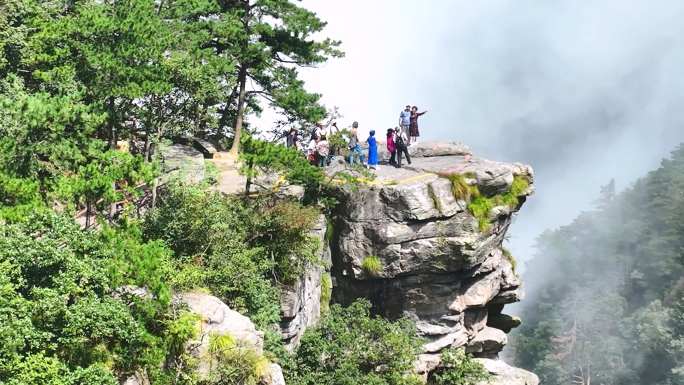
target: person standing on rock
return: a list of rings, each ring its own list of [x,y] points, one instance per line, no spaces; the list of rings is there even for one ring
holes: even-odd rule
[[[360,164],[363,165],[364,161],[364,158],[360,144],[360,140],[358,134],[358,122],[354,121],[352,125],[352,128],[350,132],[349,148],[350,152],[350,164],[354,164],[354,160],[355,156],[358,156]]]
[[[410,140],[409,145],[416,144],[419,136],[420,136],[418,124],[418,117],[428,112],[429,110],[424,111],[419,113],[417,106],[413,106],[411,110],[410,122],[409,126]]]
[[[399,119],[399,125],[401,128],[403,133],[408,137],[409,135],[410,124],[411,112],[411,105],[407,104],[405,108],[405,110],[401,111]],[[407,141],[407,145],[410,144]]]
[[[315,139],[311,139],[307,148],[307,159],[308,159],[311,166],[318,166],[318,155],[316,150],[316,146],[319,140],[320,139],[313,138]]]
[[[396,155],[396,146],[394,140],[394,131],[391,127],[387,131],[387,150],[390,152],[391,156],[388,162],[388,164],[393,165],[397,164],[396,163],[395,157]]]
[[[407,162],[410,166],[411,163],[410,156],[407,149],[408,136],[398,127],[395,127],[395,133],[394,140],[397,148],[397,152],[398,158],[397,168],[401,168],[402,153],[405,154]]]
[[[377,142],[375,136],[375,130],[370,130],[370,135],[366,141],[369,145],[368,150],[368,163],[367,168],[370,169],[370,168],[377,169],[378,167],[378,153]]]
[[[320,139],[316,145],[316,150],[319,156],[318,163],[318,168],[324,168],[327,164],[327,158],[329,154],[329,144],[325,135],[321,135]]]

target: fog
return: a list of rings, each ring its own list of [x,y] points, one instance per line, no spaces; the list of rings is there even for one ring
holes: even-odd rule
[[[420,119],[421,140],[458,140],[469,146],[478,155],[496,160],[529,163],[535,171],[536,192],[523,207],[510,232],[509,247],[520,260],[530,259],[535,237],[545,229],[569,223],[580,211],[590,209],[600,187],[614,177],[619,191],[653,168],[684,138],[684,23],[678,22],[684,12],[684,2],[676,0],[645,1],[631,0],[590,1],[574,0],[489,0],[471,1],[433,0],[422,2],[399,0],[303,0],[302,5],[313,10],[329,24],[322,35],[340,40],[347,56],[317,69],[302,71],[309,89],[323,94],[323,100],[328,106],[338,105],[343,113],[342,126],[358,120],[362,129],[382,129],[396,125],[399,112],[407,102],[431,110]],[[527,278],[528,296],[534,282]]]

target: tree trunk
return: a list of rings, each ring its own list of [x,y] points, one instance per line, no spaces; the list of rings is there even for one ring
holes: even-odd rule
[[[114,109],[115,111],[115,98],[112,96],[110,96],[108,109],[109,113],[109,149],[114,151],[117,147],[117,134],[116,127]]]
[[[233,143],[229,153],[234,156],[237,156],[239,147],[242,128],[244,116],[244,109],[246,96],[246,92],[247,70],[246,66],[242,65],[239,72],[238,81],[240,89],[238,100],[236,122]]]
[[[117,140],[116,117],[114,112],[115,108],[115,98],[112,96],[110,96],[109,101],[109,125],[110,133],[109,150],[117,150]],[[110,218],[112,221],[116,212],[116,201],[110,205]],[[112,182],[111,187],[114,190],[116,190],[116,182]]]
[[[149,132],[146,132],[145,136],[144,151],[143,157],[145,162],[150,162],[150,156],[151,142]]]
[[[245,197],[249,196],[250,189],[251,187],[252,181],[251,177],[253,168],[253,160],[249,158],[248,163],[248,170],[247,175],[251,175],[246,178],[245,193]]]

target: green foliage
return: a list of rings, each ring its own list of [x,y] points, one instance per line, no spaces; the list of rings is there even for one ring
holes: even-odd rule
[[[325,314],[329,311],[330,303],[332,296],[332,283],[330,275],[324,272],[321,278],[321,295],[320,299],[321,307],[321,314]]]
[[[330,242],[334,233],[334,226],[332,218],[328,216],[326,219],[326,229],[324,237],[325,244],[328,245]]]
[[[519,203],[518,198],[529,188],[529,184],[528,180],[520,176],[515,176],[509,192],[501,195],[498,195],[492,198],[496,205],[502,205],[507,206],[513,209],[517,207]]]
[[[209,341],[208,356],[204,359],[209,359],[212,365],[212,370],[209,374],[208,382],[211,384],[233,384],[256,385],[261,377],[266,374],[270,363],[264,356],[258,354],[253,346],[239,344],[231,335],[224,334],[220,336],[212,334]]]
[[[347,138],[348,138],[351,132],[347,129],[343,129],[332,133],[327,136],[328,141],[331,149],[333,148],[342,149],[347,148],[348,144]]]
[[[529,188],[529,181],[526,179],[520,176],[515,176],[512,184],[510,189],[510,193],[516,197],[521,196],[524,192],[526,190]]]
[[[432,183],[428,183],[427,186],[429,195],[432,200],[435,207],[440,214],[442,214],[442,208],[441,203],[435,193],[434,190]]]
[[[475,385],[483,381],[489,381],[491,377],[482,364],[472,360],[472,356],[465,353],[465,347],[457,349],[446,349],[440,353],[441,357],[441,364],[436,370],[430,373],[428,380],[428,384],[443,385]]]
[[[261,328],[279,320],[279,305],[278,290],[271,284],[271,280],[290,282],[299,276],[310,263],[319,263],[315,256],[320,243],[306,234],[318,216],[318,212],[314,209],[292,201],[280,201],[260,200],[247,202],[237,199],[228,200],[219,193],[201,189],[177,185],[171,187],[155,210],[146,217],[143,228],[146,239],[162,239],[174,251],[174,257],[167,266],[170,285],[179,290],[189,290],[201,287],[208,289],[232,308],[248,316]]]
[[[235,140],[230,152],[237,153],[243,121],[243,109],[249,100],[254,105],[258,105],[257,96],[261,95],[269,102],[269,106],[285,114],[285,122],[281,125],[287,125],[297,121],[313,122],[323,118],[327,112],[319,103],[320,95],[306,92],[303,81],[298,78],[297,67],[314,67],[325,62],[331,57],[342,57],[343,53],[337,49],[341,42],[325,39],[319,42],[311,37],[322,31],[326,23],[320,20],[315,13],[299,7],[293,2],[285,0],[270,0],[251,4],[250,2],[237,3],[231,7],[229,14],[237,19],[241,28],[231,28],[227,39],[231,44],[222,45],[216,54],[232,57],[238,65],[237,83],[240,90],[237,105]],[[249,98],[245,88],[248,84],[255,84],[261,93],[250,93]]]
[[[288,384],[297,385],[334,385],[339,384],[416,385],[421,383],[417,376],[409,374],[413,362],[421,352],[423,340],[417,335],[413,321],[403,318],[395,322],[391,322],[383,318],[371,318],[370,313],[371,303],[366,300],[359,300],[347,308],[343,308],[336,304],[332,306],[329,313],[322,318],[316,327],[307,329],[293,357],[283,362],[285,374]]]
[[[684,201],[680,198],[684,185],[684,145],[679,145],[670,158],[663,160],[659,169],[651,172],[620,194],[615,194],[613,182],[603,187],[595,210],[580,214],[573,222],[554,231],[546,231],[538,237],[535,256],[526,266],[526,282],[535,284],[528,291],[540,293],[535,305],[523,313],[526,322],[517,329],[511,346],[517,364],[538,374],[543,384],[558,385],[580,380],[585,383],[644,384],[676,384],[683,380],[681,363],[684,358],[684,310],[682,303],[684,264],[681,257],[684,246]]]
[[[168,292],[162,281],[161,262],[168,254],[160,243],[142,243],[127,231],[112,229],[99,233],[81,230],[68,216],[47,213],[32,216],[28,220],[2,227],[0,235],[0,337],[3,342],[0,352],[0,382],[7,383],[85,384],[90,383],[115,384],[117,373],[145,369],[153,376],[166,370],[158,365],[167,358],[173,358],[173,350],[166,346],[163,337],[169,333]],[[125,283],[147,289],[152,296],[116,298],[114,290]]]
[[[489,230],[491,226],[491,221],[487,218],[477,218],[478,222],[478,231],[480,232],[484,232]]]
[[[477,186],[469,185],[465,180],[465,176],[460,174],[454,173],[440,173],[439,176],[450,180],[454,197],[458,200],[462,200],[469,201],[472,199],[476,199],[480,197],[480,193]]]
[[[376,277],[378,276],[382,269],[381,262],[376,256],[370,256],[363,259],[362,268],[370,275]]]

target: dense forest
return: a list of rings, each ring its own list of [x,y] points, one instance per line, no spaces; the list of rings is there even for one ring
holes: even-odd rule
[[[537,241],[537,251],[533,259],[527,262],[524,280],[535,288],[528,298],[523,315],[523,323],[513,338],[513,352],[516,364],[538,374],[544,385],[589,384],[617,385],[629,384],[670,385],[684,383],[684,309],[682,299],[684,291],[684,145],[680,145],[662,165],[621,193],[616,194],[614,181],[603,187],[594,210],[582,213],[569,225],[542,234]]]
[[[116,384],[133,373],[142,373],[150,384],[255,384],[262,380],[264,363],[280,362],[288,384],[418,384],[418,377],[407,374],[423,345],[412,322],[369,317],[370,303],[361,300],[346,308],[324,303],[325,315],[318,326],[309,328],[295,352],[286,351],[275,328],[280,316],[280,288],[313,264],[322,264],[315,256],[322,240],[306,236],[315,221],[336,203],[325,194],[323,174],[293,150],[253,137],[246,117],[260,112],[264,102],[283,116],[272,128],[275,136],[291,127],[306,127],[335,113],[319,103],[320,95],[307,92],[297,74],[298,67],[311,67],[342,55],[337,41],[312,39],[326,25],[313,13],[287,0],[47,0],[0,0],[0,342],[0,383],[56,385]],[[161,185],[157,150],[179,135],[202,137],[238,155],[249,181],[261,167],[287,172],[286,178],[307,187],[304,200],[224,196],[209,188],[213,177],[188,186],[180,176]],[[173,298],[187,291],[207,291],[249,318],[265,333],[264,355],[244,354],[224,338],[210,341],[211,376],[197,376],[197,359],[186,353],[186,342],[195,336],[198,317]],[[446,366],[432,374],[432,383],[469,384],[485,377],[481,368],[458,350],[444,353]],[[84,224],[74,220],[85,212],[88,219]],[[141,209],[139,198],[153,196]]]

